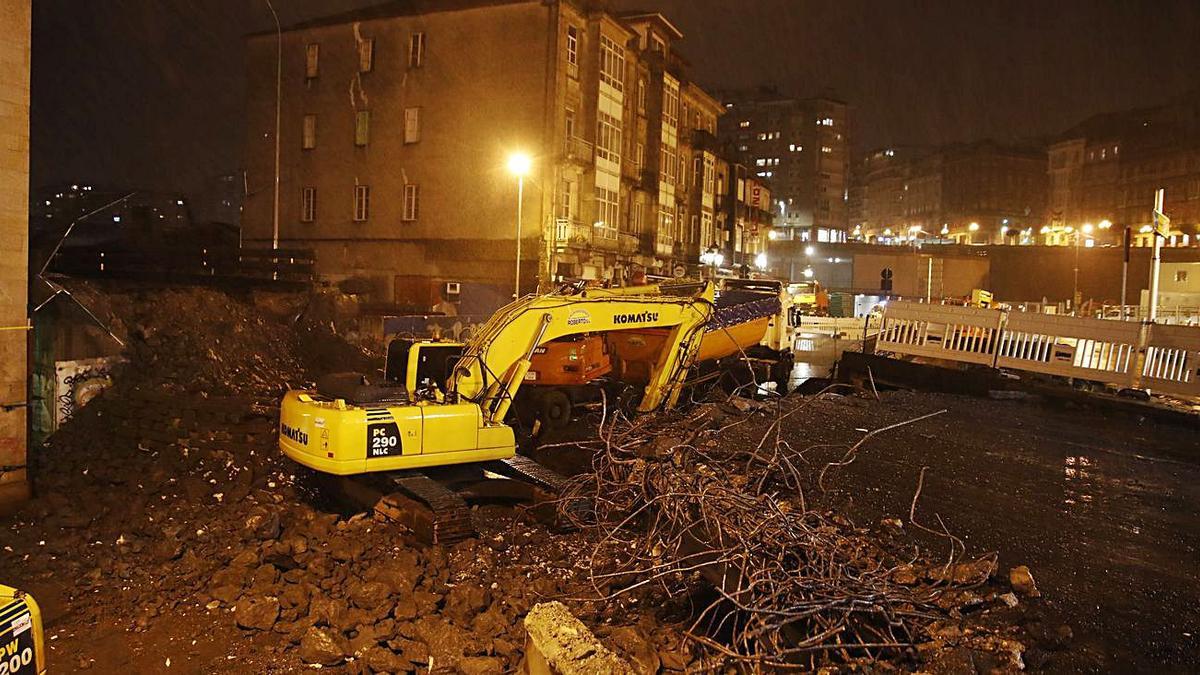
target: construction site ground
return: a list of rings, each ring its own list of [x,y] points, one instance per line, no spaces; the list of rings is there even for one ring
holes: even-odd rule
[[[694,598],[673,596],[649,583],[639,592],[598,601],[586,562],[598,549],[586,532],[554,533],[512,506],[484,505],[474,512],[480,538],[448,546],[423,546],[398,527],[329,501],[312,478],[277,453],[273,405],[285,387],[301,385],[323,370],[359,370],[367,356],[340,341],[295,298],[235,298],[202,289],[79,289],[77,295],[129,343],[130,369],[30,457],[38,498],[0,524],[0,581],[32,592],[44,606],[52,672],[285,673],[322,666],[335,672],[508,672],[520,666],[525,640],[521,619],[535,603],[557,599],[641,671],[677,672],[701,668],[700,650],[683,636]],[[973,557],[997,551],[999,568],[968,604],[948,610],[969,627],[931,629],[924,663],[905,658],[884,665],[905,670],[972,673],[1023,668],[1047,672],[1193,671],[1199,666],[1200,586],[1200,435],[1186,428],[1041,404],[900,391],[876,393],[842,389],[815,397],[793,396],[777,404],[734,407],[737,420],[711,442],[722,447],[754,446],[782,416],[778,437],[801,452],[806,498],[883,541],[915,542],[933,559],[943,556],[947,540],[913,526],[914,521],[959,537]],[[540,461],[565,473],[587,475],[592,454],[570,442],[596,436],[594,415],[533,451]],[[962,631],[994,631],[1020,641],[1019,660],[1006,661],[965,646]],[[1028,565],[1038,590],[1014,583],[1009,595],[1009,569]],[[877,434],[846,454],[866,433],[944,410],[941,414]]]

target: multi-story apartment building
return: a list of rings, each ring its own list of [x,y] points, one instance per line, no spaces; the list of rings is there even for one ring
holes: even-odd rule
[[[513,295],[517,255],[518,178],[505,170],[508,158],[518,152],[530,158],[520,206],[520,292],[526,293],[568,277],[622,281],[635,267],[662,274],[695,271],[710,220],[717,227],[715,182],[703,179],[716,150],[704,139],[715,132],[722,108],[690,80],[674,50],[683,34],[660,14],[614,14],[587,0],[436,0],[425,3],[394,3],[294,26],[282,32],[278,241],[281,246],[314,248],[319,274],[330,279],[358,278],[367,282],[376,298],[417,306],[435,304],[454,288],[462,313],[488,312]],[[247,195],[243,212],[245,241],[270,246],[275,238],[276,35],[274,31],[248,39]]]
[[[772,210],[777,213],[776,228],[786,238],[819,241],[845,241],[848,220],[849,158],[848,106],[843,102],[826,98],[796,99],[769,93],[731,94],[726,97],[726,114],[721,118],[720,134],[740,163],[752,168],[755,176],[770,186],[776,201]]]
[[[1041,149],[985,141],[968,144],[956,144],[933,150],[915,147],[882,149],[869,154],[856,168],[855,189],[858,219],[854,223],[854,237],[881,243],[936,242],[977,243],[1034,243],[1045,221],[1047,180],[1044,171],[1046,155]]]
[[[1172,221],[1168,245],[1196,245],[1200,230],[1200,90],[1196,90],[1165,105],[1094,116],[1061,135],[1049,148],[1050,231],[1087,231],[1088,237],[1102,243],[1118,243],[1126,226],[1132,229],[1136,243],[1149,244],[1155,190],[1165,188],[1165,211]]]
[[[928,153],[926,149],[900,146],[877,149],[868,153],[854,165],[851,172],[850,201],[848,208],[850,215],[850,236],[855,239],[870,239],[903,236],[907,233],[910,183],[913,179],[912,172],[914,161]]]

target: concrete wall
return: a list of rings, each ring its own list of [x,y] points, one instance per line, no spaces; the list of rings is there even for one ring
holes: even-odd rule
[[[23,329],[27,322],[29,156],[30,37],[31,5],[29,0],[7,0],[0,5],[0,70],[4,75],[0,79],[0,405],[21,404],[27,400],[27,331]],[[24,467],[26,459],[27,409],[22,405],[10,409],[0,408],[0,509],[29,495],[24,468],[8,469],[4,467]]]

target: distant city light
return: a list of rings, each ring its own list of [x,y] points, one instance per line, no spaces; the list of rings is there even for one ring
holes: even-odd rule
[[[814,275],[814,270],[810,267],[806,267],[803,271],[804,277],[811,279]]]
[[[943,226],[940,231],[941,235],[945,235],[949,234],[949,229],[947,225],[943,225]]]
[[[759,270],[763,270],[767,269],[768,265],[768,260],[767,256],[765,252],[759,252],[755,258],[755,265]]]
[[[805,252],[806,256],[813,256],[815,253],[815,248],[811,246],[807,246],[806,248],[805,246]]]
[[[1082,226],[1082,230],[1085,234],[1089,234],[1094,231],[1094,227],[1092,223],[1086,223]]]
[[[1104,219],[1099,222],[1099,228],[1104,230],[1111,228],[1112,224],[1110,220]]]
[[[977,231],[981,228],[980,227],[979,223],[975,222],[971,222],[968,227],[969,231],[973,232]]]

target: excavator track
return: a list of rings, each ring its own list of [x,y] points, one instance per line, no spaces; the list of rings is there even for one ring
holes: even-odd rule
[[[367,481],[360,477],[343,478],[343,492],[358,504],[372,508],[378,517],[404,525],[419,539],[431,544],[449,544],[476,536],[469,506],[460,495],[423,473],[415,471],[403,471],[372,475]]]
[[[531,484],[550,493],[552,498],[558,496],[566,486],[567,480],[564,476],[539,464],[531,458],[521,455],[514,455],[513,457],[488,463],[485,468],[495,473],[516,480]]]

